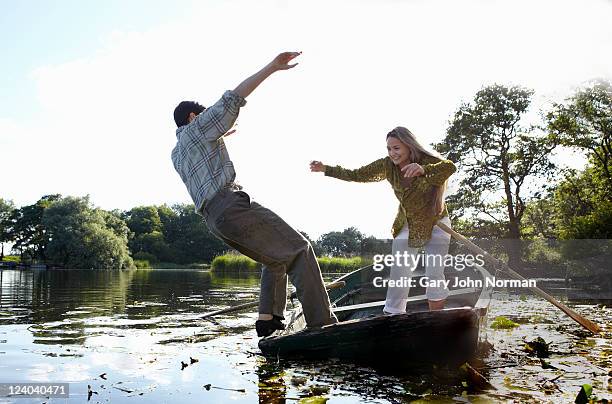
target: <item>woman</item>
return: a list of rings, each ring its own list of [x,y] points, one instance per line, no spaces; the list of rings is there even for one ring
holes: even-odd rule
[[[426,150],[409,130],[403,127],[397,127],[387,134],[387,144],[388,156],[358,169],[350,170],[338,166],[330,167],[318,161],[312,161],[309,168],[314,172],[323,172],[328,176],[347,181],[370,182],[388,180],[400,204],[398,212],[392,228],[393,237],[392,252],[394,257],[403,256],[405,251],[416,259],[421,249],[425,251],[424,262],[428,280],[444,281],[444,258],[448,251],[451,236],[435,225],[439,220],[450,227],[450,222],[444,201],[444,194],[447,180],[456,170],[455,165],[434,152]],[[392,314],[405,313],[409,287],[388,287],[384,311]],[[426,293],[430,310],[443,310],[448,291],[439,281],[437,286],[427,286]],[[415,260],[409,260],[406,266],[403,259],[391,266],[390,279],[397,280],[404,278],[410,278],[416,267]]]

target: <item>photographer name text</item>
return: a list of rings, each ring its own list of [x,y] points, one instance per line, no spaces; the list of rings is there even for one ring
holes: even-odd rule
[[[463,278],[456,277],[449,279],[431,279],[424,276],[419,278],[407,277],[402,277],[398,279],[385,279],[382,277],[375,277],[373,280],[373,286],[382,288],[387,287],[393,288],[414,287],[418,286],[425,287],[444,288],[446,289],[450,287],[458,288],[478,288],[489,287],[502,288],[506,287],[511,288],[528,288],[537,286],[536,281],[532,279],[528,280],[500,279],[493,277],[486,277],[483,279],[473,279],[469,277]]]

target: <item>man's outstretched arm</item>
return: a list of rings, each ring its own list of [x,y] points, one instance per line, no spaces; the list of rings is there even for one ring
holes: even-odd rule
[[[244,98],[251,94],[263,81],[273,73],[279,70],[287,70],[295,67],[298,63],[289,64],[289,62],[301,54],[301,52],[283,52],[277,56],[268,64],[259,71],[243,81],[234,90],[237,94]]]
[[[284,52],[275,57],[272,61],[259,71],[245,80],[232,91],[226,91],[224,95],[213,105],[195,117],[196,125],[198,129],[197,135],[198,139],[203,139],[207,141],[215,141],[222,136],[231,134],[235,131],[232,128],[238,116],[240,108],[246,103],[245,98],[251,93],[269,76],[276,71],[291,69],[298,64],[289,64],[290,61],[302,53],[300,52]]]

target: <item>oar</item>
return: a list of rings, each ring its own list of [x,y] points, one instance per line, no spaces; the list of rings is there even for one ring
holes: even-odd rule
[[[199,318],[204,319],[221,314],[230,313],[257,306],[259,303],[258,299],[257,301],[253,301],[224,309],[205,314]],[[344,287],[347,284],[343,281],[339,281],[337,282],[333,282],[325,285],[326,290],[330,290]],[[289,297],[293,299],[296,296],[296,292],[293,292]]]
[[[515,279],[526,280],[523,276],[511,269],[508,265],[497,259],[487,252],[462,235],[458,233],[443,223],[439,222],[438,221],[437,226],[466,245],[471,250],[483,256],[493,263],[499,265],[504,271]],[[599,326],[590,320],[582,316],[573,310],[557,300],[542,290],[536,287],[528,287],[532,292],[546,300],[558,308],[588,330],[594,333],[599,333],[601,330]]]

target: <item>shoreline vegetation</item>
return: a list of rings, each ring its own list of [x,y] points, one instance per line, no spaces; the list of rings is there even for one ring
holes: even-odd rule
[[[262,265],[248,257],[240,254],[225,254],[214,258],[211,264],[211,272],[219,274],[236,274],[244,272],[253,273],[258,273],[262,270]],[[333,272],[340,273],[347,273],[371,264],[373,260],[360,257],[345,258],[341,257],[325,257],[316,257],[322,272],[329,273]]]

